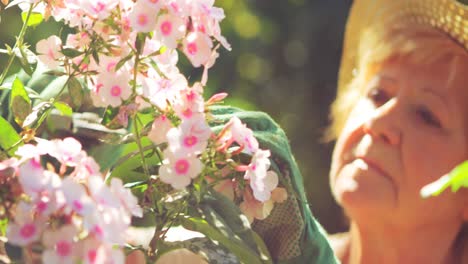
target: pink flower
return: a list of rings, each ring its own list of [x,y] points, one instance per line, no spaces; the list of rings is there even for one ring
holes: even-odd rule
[[[62,42],[60,38],[54,35],[52,35],[46,39],[40,40],[36,45],[36,50],[39,55],[38,56],[39,60],[43,62],[48,68],[53,69],[57,68],[61,64],[60,60],[63,56],[60,51],[61,46]]]
[[[183,38],[185,34],[186,28],[186,24],[185,20],[174,14],[169,13],[159,16],[157,20],[155,35],[156,39],[160,40],[162,44],[166,46],[170,49],[175,49],[177,46],[177,41]]]
[[[10,243],[21,246],[24,246],[38,240],[41,234],[44,227],[45,222],[42,218],[36,219],[33,218],[33,213],[30,206],[24,203],[19,203],[16,209],[16,215],[14,221],[9,223],[7,228],[6,235]]]
[[[241,121],[238,117],[233,117],[226,125],[222,135],[221,134],[220,143],[228,146],[234,141],[238,143],[242,147],[243,147],[246,153],[249,154],[255,153],[259,148],[258,140],[254,136],[252,130],[246,127]]]
[[[71,137],[68,137],[62,140],[50,140],[52,141],[43,140],[39,141],[37,147],[40,149],[47,149],[47,153],[58,160],[61,163],[68,166],[76,166],[78,160],[82,151],[82,147],[80,142],[75,139]]]
[[[129,227],[131,220],[130,216],[124,209],[120,208],[116,208],[105,206],[100,206],[99,210],[94,211],[93,214],[86,217],[83,222],[83,226],[90,234],[104,243],[119,245],[123,246],[126,242],[126,231]]]
[[[179,127],[176,127],[169,130],[167,134],[167,138],[169,143],[169,149],[174,153],[178,151],[182,151],[185,153],[191,153],[198,154],[204,151],[208,143],[208,140],[212,133],[210,128],[203,117],[198,117],[190,119],[183,120]]]
[[[153,38],[147,38],[145,42],[145,45],[143,49],[142,54],[144,56],[148,56],[153,53],[161,50],[162,45],[160,41]],[[156,57],[158,56],[154,57],[152,58],[158,58]],[[151,30],[154,30],[154,26],[153,29]]]
[[[83,250],[82,260],[84,264],[125,264],[125,256],[122,251],[123,250],[118,249],[114,249],[111,245],[105,244],[94,238],[88,238],[82,242],[82,246]]]
[[[168,142],[167,141],[166,137],[167,133],[173,126],[171,122],[165,115],[161,115],[155,119],[153,123],[150,131],[148,134],[148,138],[156,144],[160,144],[166,142]]]
[[[203,169],[203,165],[200,160],[196,157],[192,156],[188,156],[184,153],[175,153],[175,154],[168,150],[164,151],[165,161],[164,159],[163,164],[159,169],[159,176],[161,180],[166,183],[171,185],[175,189],[182,189],[189,185],[192,179],[198,176]]]
[[[32,203],[34,212],[43,217],[47,217],[61,206],[57,200],[56,194],[56,190],[51,190],[53,191],[46,190],[48,191],[44,191],[40,192],[36,198],[31,197],[32,199]]]
[[[178,116],[182,119],[189,119],[201,117],[204,118],[204,100],[201,94],[196,91],[196,90],[192,88],[188,88],[181,91],[179,99],[173,105],[174,109]]]
[[[95,209],[95,205],[91,199],[87,194],[85,188],[80,184],[76,182],[71,177],[67,177],[63,180],[61,189],[65,198],[65,202],[71,210],[79,214],[80,215],[85,217],[93,213]]]
[[[33,158],[35,159],[39,159],[39,156],[42,155],[46,154],[48,149],[46,148],[40,148],[34,145],[30,144],[26,144],[24,145],[19,147],[15,154],[21,157],[21,161],[20,162]]]
[[[273,171],[267,171],[265,178],[255,177],[251,177],[250,185],[252,188],[255,199],[259,201],[264,202],[270,199],[272,191],[273,190],[277,187],[278,183],[278,178],[277,174]]]
[[[76,178],[78,180],[84,180],[93,175],[99,175],[100,171],[100,167],[92,157],[86,155],[85,152],[81,152],[81,155],[78,157],[78,161],[77,165],[71,175],[72,176]]]
[[[105,103],[114,107],[120,106],[122,104],[122,100],[128,99],[131,94],[131,88],[129,84],[131,77],[129,71],[120,71],[112,74],[108,74],[104,73],[100,75],[98,82],[102,84],[102,86],[97,92]]]
[[[218,44],[212,51],[210,56],[207,61],[204,65],[204,69],[202,75],[201,83],[202,85],[206,85],[208,78],[208,69],[212,67],[219,56],[219,52],[218,54],[217,49],[219,46]]]
[[[259,149],[254,154],[246,172],[243,178],[250,180],[250,185],[253,191],[254,197],[258,200],[262,202],[269,200],[272,190],[277,187],[278,182],[278,178],[277,174],[272,171],[267,171],[270,165],[270,161],[268,157],[270,156],[270,150],[263,150]]]
[[[169,78],[174,78],[178,76],[180,72],[178,68],[177,67],[178,58],[178,54],[177,50],[169,49],[155,58],[156,64],[157,62],[162,73]]]
[[[103,20],[108,17],[113,9],[118,5],[119,1],[117,0],[79,0],[79,6],[91,17],[96,18],[100,20]]]
[[[64,263],[64,264],[69,263],[71,264],[76,262],[76,245],[73,238],[77,235],[77,230],[75,226],[71,225],[66,225],[55,231],[49,230],[44,231],[42,241],[46,249],[43,253],[42,258],[43,263],[59,264]]]
[[[158,10],[164,5],[165,5],[166,0],[140,0],[138,1],[144,2],[153,8],[153,9]]]
[[[194,67],[198,67],[206,64],[210,61],[212,52],[213,44],[210,38],[206,34],[198,32],[190,32],[183,42],[183,50],[185,54],[191,62]]]
[[[158,75],[155,71],[148,71],[149,77],[143,80],[143,95],[149,99],[149,100],[163,111],[167,109],[168,105],[174,103],[181,90],[185,89],[188,85],[186,78],[182,74],[178,74],[169,79],[163,78]]]
[[[73,47],[76,48],[80,48],[89,45],[89,44],[91,41],[91,39],[88,33],[89,32],[79,32],[75,34],[70,34],[67,36],[66,45],[67,46]]]
[[[112,192],[119,200],[122,206],[131,214],[137,217],[141,217],[143,216],[143,212],[141,207],[140,207],[138,203],[138,199],[133,195],[131,191],[123,186],[122,181],[121,179],[117,178],[111,178],[110,188]]]
[[[60,179],[58,175],[53,172],[45,170],[41,167],[40,161],[35,159],[31,159],[19,167],[19,176],[18,174],[19,181],[25,193],[34,199],[39,196],[41,192],[46,191],[50,191],[56,188],[60,185]]]
[[[156,20],[158,11],[153,6],[148,3],[150,1],[146,1],[138,0],[129,15],[130,24],[132,28],[139,32],[148,32],[153,31],[156,25]]]
[[[104,180],[100,174],[96,176],[92,176],[88,178],[87,183],[88,188],[93,200],[99,205],[105,206],[109,206],[115,208],[119,208],[121,204],[120,203],[117,196],[112,193],[111,189],[105,184]]]
[[[99,55],[99,64],[94,63],[93,66],[95,67],[97,71],[103,74],[111,74],[115,74],[116,71],[116,67],[121,58],[121,57],[116,56],[112,57],[103,55]],[[102,80],[103,79],[109,78],[109,76],[107,75],[106,77],[106,75],[102,77],[97,77]],[[129,71],[128,66],[126,69],[125,64],[122,68]]]

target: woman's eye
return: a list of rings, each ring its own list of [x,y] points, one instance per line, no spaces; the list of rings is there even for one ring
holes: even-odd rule
[[[375,88],[369,91],[368,96],[373,103],[378,106],[380,106],[384,104],[389,100],[390,100],[390,96],[383,90],[379,88]]]
[[[442,126],[440,121],[439,120],[432,112],[425,108],[421,108],[417,110],[417,114],[421,119],[424,123],[437,128],[441,128]]]

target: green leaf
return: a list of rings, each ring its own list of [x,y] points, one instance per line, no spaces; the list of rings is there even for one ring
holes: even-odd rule
[[[43,15],[40,13],[36,12],[32,12],[30,15],[29,19],[27,23],[27,26],[35,26],[39,24],[43,21]],[[26,10],[25,12],[22,12],[22,15],[21,13],[23,24],[26,20],[28,12]]]
[[[16,77],[12,84],[12,88],[11,95],[13,97],[17,96],[21,96],[26,102],[30,104],[31,102],[30,97],[29,99],[28,94],[23,84],[19,78],[17,77]]]
[[[117,63],[115,67],[115,71],[117,71],[129,60],[134,56],[133,52],[130,52],[130,54],[123,58]]]
[[[8,218],[2,218],[4,219],[0,219],[0,236],[6,236],[6,230],[8,226]]]
[[[83,52],[75,49],[69,48],[65,48],[61,50],[61,53],[67,57],[70,58],[74,58],[83,54]]]
[[[184,228],[202,233],[211,239],[217,241],[238,257],[241,263],[258,264],[264,263],[257,254],[256,254],[248,247],[244,244],[238,242],[229,238],[221,233],[218,229],[210,225],[206,220],[199,218],[192,217],[190,218],[182,218],[181,221]]]
[[[33,74],[33,70],[31,66],[31,64],[32,64],[36,63],[35,56],[30,50],[23,46],[24,47],[20,47],[20,52],[19,57],[20,61],[20,65],[25,72],[29,75],[31,76]]]
[[[54,70],[50,70],[43,73],[47,75],[58,76],[62,76],[66,75],[66,73],[61,71]]]
[[[71,77],[68,83],[68,88],[70,96],[73,106],[78,108],[79,107],[81,106],[83,99],[83,91],[82,87],[80,83],[75,77]]]
[[[5,150],[9,150],[7,152],[11,157],[15,152],[17,147],[13,148],[12,148],[15,144],[21,140],[20,136],[7,120],[0,116],[0,147]]]
[[[146,185],[148,184],[148,181],[146,180],[142,181],[137,181],[124,184],[124,187],[127,188],[131,189],[134,188]]]
[[[73,111],[71,107],[67,104],[63,102],[54,102],[53,104],[56,109],[60,111],[63,115],[68,116],[72,116]]]
[[[141,52],[145,44],[146,38],[146,34],[142,33],[138,33],[135,44],[136,49],[138,53],[142,53]]]
[[[119,112],[119,108],[107,107],[104,113],[104,115],[101,122],[103,125],[112,129],[120,128],[121,126],[113,124],[112,123],[112,122]]]
[[[437,180],[423,187],[420,192],[421,196],[425,198],[432,196],[437,196],[441,194],[445,190],[450,187],[451,187],[452,192],[456,192],[462,187],[468,188],[468,161],[464,161],[464,162],[460,164],[447,174],[441,177]]]
[[[96,62],[98,64],[100,63],[99,56],[97,50],[93,50],[91,55],[92,55],[93,58]]]
[[[10,108],[12,112],[16,122],[21,126],[25,119],[31,112],[31,101],[25,88],[22,82],[16,77],[12,84],[12,87],[10,97]]]
[[[256,254],[260,254],[261,258],[265,261],[271,262],[271,256],[266,246],[261,238],[252,230],[247,218],[243,215],[238,206],[237,206],[225,196],[215,191],[210,191],[208,198],[204,200],[204,203],[209,206],[202,206],[205,213],[212,209],[216,218],[212,224],[212,225],[216,225],[216,223],[224,223],[235,235],[241,239],[243,243],[253,250],[256,250]],[[210,217],[206,217],[207,221],[210,221]],[[213,213],[211,213],[212,217]],[[221,230],[220,226],[219,230]]]

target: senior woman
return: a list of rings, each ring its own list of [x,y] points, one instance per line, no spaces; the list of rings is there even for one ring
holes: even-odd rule
[[[447,192],[437,197],[422,199],[419,193],[422,187],[434,181],[468,158],[468,36],[468,5],[453,0],[356,0],[352,8],[347,26],[339,80],[338,96],[332,107],[333,122],[331,135],[337,139],[333,155],[330,176],[331,189],[335,199],[343,208],[350,221],[349,232],[331,236],[330,241],[337,257],[344,263],[468,263],[468,234],[466,226],[468,219],[468,193],[466,189],[455,193]]]

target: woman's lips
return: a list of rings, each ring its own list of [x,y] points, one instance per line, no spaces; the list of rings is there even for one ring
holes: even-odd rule
[[[383,170],[381,166],[376,162],[366,157],[357,157],[352,161],[351,162],[353,163],[359,168],[363,170],[367,170],[372,169],[376,171],[384,176],[389,179],[391,179],[391,178],[387,172]]]

